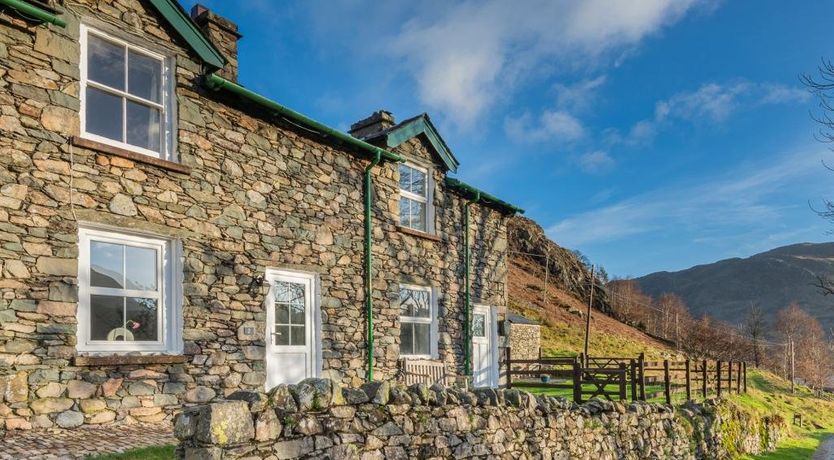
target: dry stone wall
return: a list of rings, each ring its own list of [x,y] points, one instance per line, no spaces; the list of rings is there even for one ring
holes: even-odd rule
[[[262,390],[265,382],[264,335],[266,287],[256,281],[271,267],[318,273],[320,282],[322,374],[350,386],[363,383],[366,361],[363,280],[363,239],[362,178],[367,159],[258,111],[200,87],[202,65],[145,0],[79,0],[62,4],[68,27],[35,26],[10,14],[0,15],[0,298],[0,421],[0,430],[138,421],[167,423],[182,405],[202,403],[243,390]],[[82,223],[150,234],[178,241],[182,248],[182,353],[173,359],[118,360],[83,364],[76,350],[78,286],[78,228]],[[446,189],[440,171],[435,171],[436,237],[429,238],[404,232],[397,227],[398,169],[388,163],[374,169],[375,350],[377,376],[393,376],[399,356],[399,283],[429,284],[439,289],[439,356],[456,375],[462,371],[463,200]],[[171,57],[176,80],[176,157],[185,170],[126,158],[73,140],[79,135],[79,25],[83,23]],[[473,205],[473,271],[475,300],[500,306],[505,305],[506,217],[491,209]],[[433,161],[422,142],[413,139],[399,151]]]
[[[419,385],[406,388],[390,382],[375,382],[356,389],[344,389],[332,381],[311,379],[296,385],[279,387],[269,394],[240,393],[234,396],[240,400],[212,404],[187,410],[176,419],[175,432],[180,441],[177,457],[186,459],[257,458],[280,459],[308,458],[317,459],[499,458],[555,459],[724,459],[740,453],[756,453],[774,448],[785,428],[783,422],[757,418],[725,403],[692,404],[678,409],[663,405],[640,403],[624,404],[599,400],[577,405],[561,398],[535,396],[516,390],[479,389],[472,392],[459,389]]]

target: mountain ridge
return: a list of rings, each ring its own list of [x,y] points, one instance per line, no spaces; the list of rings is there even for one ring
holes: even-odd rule
[[[775,312],[791,303],[795,302],[819,319],[827,330],[834,328],[834,299],[823,296],[815,285],[818,276],[834,277],[834,243],[810,243],[804,242],[779,247],[743,258],[729,258],[676,271],[662,271],[635,278],[645,293],[655,298],[667,292],[675,293],[684,299],[694,316],[708,314],[720,320],[735,324],[743,322],[747,310],[752,303],[758,303],[772,322]]]

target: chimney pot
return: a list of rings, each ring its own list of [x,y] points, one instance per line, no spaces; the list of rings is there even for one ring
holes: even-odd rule
[[[395,125],[395,119],[391,112],[384,110],[378,110],[368,117],[361,120],[351,125],[349,132],[352,136],[362,139],[370,138],[383,131]]]

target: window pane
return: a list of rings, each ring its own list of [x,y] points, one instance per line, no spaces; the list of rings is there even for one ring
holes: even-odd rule
[[[157,290],[157,251],[153,249],[127,246],[125,247],[126,267],[126,289],[133,289],[151,291]]]
[[[123,269],[124,265],[123,256],[124,245],[95,241],[91,241],[90,246],[90,285],[97,287],[124,288],[124,277]]]
[[[97,340],[120,341],[132,338],[132,334],[123,328],[124,322],[123,312],[124,302],[124,297],[114,296],[90,295],[90,340]]]
[[[430,294],[428,291],[405,288],[401,288],[400,293],[400,307],[402,316],[420,317],[431,318],[430,298]]]
[[[296,303],[301,302],[303,303],[305,299],[305,285],[298,283],[287,282],[281,281],[276,281],[274,289],[275,302]]]
[[[162,61],[131,50],[128,50],[128,92],[133,95],[159,103],[161,103],[162,73]]]
[[[305,325],[305,307],[303,303],[295,303],[290,305],[290,323],[297,325]]]
[[[302,346],[306,344],[305,326],[291,326],[291,337],[290,344],[297,346]]]
[[[426,204],[414,201],[412,201],[410,205],[411,217],[410,216],[411,223],[410,227],[414,229],[419,230],[426,231]]]
[[[276,313],[275,320],[276,324],[289,324],[289,305],[281,303],[276,303]]]
[[[87,87],[85,112],[86,132],[96,134],[111,139],[119,141],[123,141],[122,105],[123,101],[121,97],[112,95],[91,87]]]
[[[412,323],[407,323],[403,322],[401,325],[400,337],[401,341],[400,348],[400,353],[405,355],[410,354],[414,354],[413,349],[413,330]]]
[[[407,227],[410,227],[410,204],[411,200],[402,196],[400,199],[400,225]]]
[[[275,326],[275,334],[273,335],[274,345],[284,346],[289,345],[290,335],[290,326]]]
[[[133,341],[158,341],[158,329],[157,300],[148,298],[126,298],[126,315],[125,328],[133,334]]]
[[[408,166],[404,165],[400,165],[399,169],[400,175],[400,188],[407,191],[411,191],[411,173],[412,169]]]
[[[426,175],[424,172],[412,169],[411,178],[411,192],[420,195],[425,196],[426,192]]]
[[[124,71],[125,51],[124,47],[109,42],[92,34],[89,34],[87,47],[88,59],[87,66],[88,78],[93,81],[121,90],[125,90],[125,75]]]
[[[421,355],[430,355],[430,325],[423,323],[413,323],[414,333],[414,354]]]
[[[131,101],[127,101],[127,143],[157,152],[160,152],[160,131],[161,127],[160,116],[160,111],[154,108],[135,103]]]
[[[485,326],[485,315],[481,314],[473,314],[473,326],[472,333],[474,337],[486,337]]]

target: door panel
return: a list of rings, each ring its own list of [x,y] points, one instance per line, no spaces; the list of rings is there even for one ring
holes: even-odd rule
[[[268,271],[266,277],[271,287],[266,303],[267,312],[266,363],[267,380],[266,384],[267,390],[281,383],[297,383],[305,378],[318,376],[317,354],[319,338],[317,332],[317,324],[319,316],[315,279],[313,275],[292,272]]]
[[[472,317],[472,349],[473,383],[474,387],[493,387],[497,385],[497,350],[494,336],[497,332],[494,313],[490,307],[484,306],[474,306]]]

